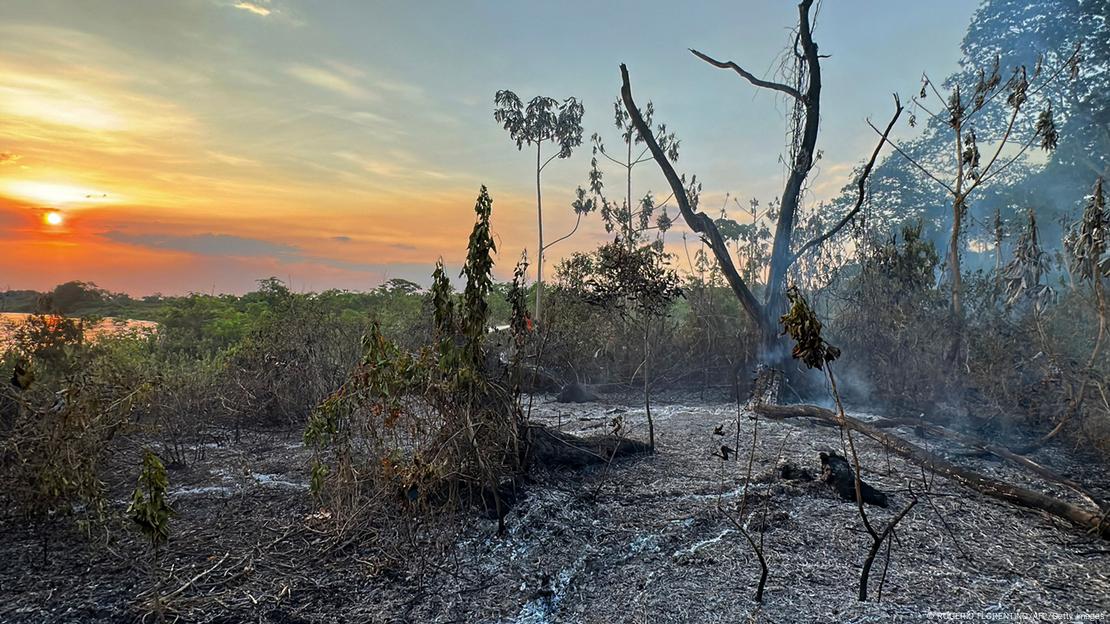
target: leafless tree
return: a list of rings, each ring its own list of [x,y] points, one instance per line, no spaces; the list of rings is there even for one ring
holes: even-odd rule
[[[697,182],[677,175],[670,160],[641,114],[633,98],[627,68],[622,64],[622,100],[633,125],[644,140],[671,187],[683,218],[689,227],[708,243],[729,285],[744,309],[760,330],[762,337],[761,357],[774,363],[785,359],[785,351],[779,348],[778,318],[785,310],[785,278],[788,270],[799,257],[833,237],[857,215],[863,203],[867,179],[890,130],[902,112],[902,106],[895,97],[896,110],[881,140],[861,172],[858,181],[859,195],[854,206],[828,230],[795,249],[792,241],[803,188],[815,160],[820,117],[821,75],[820,55],[812,34],[812,16],[813,0],[804,0],[798,5],[799,19],[793,53],[798,66],[794,86],[761,79],[732,61],[721,61],[696,50],[690,50],[694,55],[715,67],[731,70],[754,86],[782,93],[794,103],[798,112],[797,130],[792,138],[792,158],[775,229],[766,294],[762,302],[754,295],[752,285],[737,270],[724,240],[712,218],[697,210],[696,199],[691,192]]]

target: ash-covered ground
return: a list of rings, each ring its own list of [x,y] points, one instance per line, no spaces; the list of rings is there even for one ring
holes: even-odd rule
[[[759,568],[749,544],[721,510],[738,517],[754,419],[742,416],[739,461],[719,458],[721,443],[735,447],[736,405],[660,402],[653,407],[659,453],[586,470],[538,472],[507,516],[508,534],[497,536],[497,521],[475,512],[411,535],[438,535],[426,548],[414,543],[403,558],[357,539],[337,542],[318,531],[307,489],[306,453],[295,434],[250,434],[238,445],[210,444],[203,459],[170,474],[176,516],[171,541],[156,564],[124,525],[113,528],[107,547],[101,534],[90,541],[72,532],[55,536],[45,553],[39,531],[7,517],[0,526],[0,622],[121,622],[162,618],[185,622],[653,622],[831,622],[940,621],[948,618],[1110,622],[1110,545],[1048,516],[1014,508],[936,477],[927,492],[922,470],[857,435],[866,480],[893,496],[889,509],[869,508],[871,520],[881,527],[908,501],[910,486],[921,501],[898,526],[884,575],[885,548],[871,577],[871,603],[856,601],[859,572],[870,542],[855,508],[820,482],[782,481],[776,468],[785,460],[820,475],[819,451],[843,448],[838,430],[761,419],[743,523],[764,548],[770,570],[763,605],[752,602]],[[630,403],[555,404],[539,398],[531,411],[533,419],[575,434],[606,433],[617,416],[631,437],[647,438],[643,408]],[[1109,497],[1108,473],[1062,449],[1044,449],[1033,458]],[[988,474],[1068,496],[990,458],[957,456],[959,462]],[[914,440],[941,453],[953,450],[941,440]],[[122,509],[127,483],[112,484],[116,505]]]

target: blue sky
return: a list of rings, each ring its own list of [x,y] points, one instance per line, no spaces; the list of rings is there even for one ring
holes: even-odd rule
[[[798,12],[790,2],[377,2],[285,0],[100,0],[7,0],[0,9],[0,113],[7,121],[0,130],[0,217],[15,224],[1,239],[0,285],[44,288],[64,279],[93,280],[108,288],[136,291],[247,290],[256,278],[278,275],[303,288],[369,288],[389,277],[422,278],[436,258],[460,260],[479,184],[486,184],[495,200],[494,225],[501,242],[500,275],[506,276],[522,247],[534,247],[533,163],[492,120],[492,99],[498,89],[584,101],[586,138],[594,130],[616,142],[611,120],[621,61],[629,65],[637,100],[654,102],[657,118],[683,140],[679,170],[697,174],[706,187],[702,206],[717,207],[725,193],[768,200],[781,192],[784,102],[692,57],[690,46],[772,78]],[[891,92],[915,92],[922,70],[939,77],[956,70],[961,37],[977,3],[969,1],[871,2],[859,0],[822,4],[814,35],[825,55],[820,168],[812,183],[811,201],[834,196],[875,143],[864,119],[884,120],[891,113]],[[575,187],[585,182],[590,150],[584,145],[569,159],[553,163],[544,174],[546,228],[555,236],[574,224],[569,205]],[[550,252],[554,255],[588,247],[605,237],[596,216],[585,223],[580,235]],[[19,219],[47,210],[64,211],[67,225],[45,231],[38,219]],[[664,188],[653,166],[642,166],[633,192]]]

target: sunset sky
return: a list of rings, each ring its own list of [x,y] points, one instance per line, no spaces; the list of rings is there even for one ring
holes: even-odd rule
[[[704,2],[615,1],[611,2],[268,0],[5,0],[0,6],[0,271],[0,288],[46,289],[73,278],[132,293],[243,292],[268,275],[290,280],[295,290],[368,289],[393,276],[425,282],[437,256],[457,268],[473,216],[473,202],[482,183],[494,198],[494,228],[499,241],[498,276],[506,277],[523,247],[535,247],[534,164],[492,119],[493,94],[507,88],[522,96],[578,97],[585,103],[585,142],[594,130],[616,143],[612,121],[621,61],[628,64],[638,102],[654,101],[657,116],[683,140],[679,170],[696,173],[706,186],[702,206],[717,208],[726,193],[767,201],[782,190],[783,101],[695,58],[685,50],[691,46],[772,77],[797,12],[793,3],[767,0]],[[891,91],[914,92],[923,70],[940,77],[956,69],[959,43],[976,3],[966,0],[909,3],[845,0],[822,5],[815,37],[826,55],[820,165],[809,201],[832,197],[848,180],[848,172],[875,144],[864,119],[884,120],[891,114]],[[575,186],[585,183],[590,148],[584,144],[570,159],[554,162],[544,173],[545,228],[552,239],[568,231],[575,221],[569,206]],[[593,246],[606,235],[596,214],[585,222],[577,237],[549,251],[554,256]],[[665,186],[651,164],[640,168],[634,193]],[[46,222],[53,210],[62,214],[60,225]]]

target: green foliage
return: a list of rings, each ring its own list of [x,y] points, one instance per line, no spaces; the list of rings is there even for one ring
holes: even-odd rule
[[[106,339],[86,344],[77,323],[57,317],[34,317],[20,330],[14,347],[0,356],[0,373],[6,378],[18,377],[20,383],[0,386],[0,487],[23,514],[38,519],[82,513],[86,519],[101,520],[104,504],[101,465],[110,452],[113,438],[128,427],[132,416],[151,388],[140,357],[142,342],[132,338]]]
[[[665,313],[672,302],[683,295],[677,273],[669,267],[668,257],[658,246],[650,245],[637,248],[630,248],[617,238],[613,243],[603,245],[598,248],[590,262],[590,271],[583,281],[586,301],[593,305],[615,310],[624,315],[637,313],[646,317],[654,317]]]
[[[652,192],[648,191],[638,198],[631,197],[632,173],[637,166],[652,161],[643,138],[636,130],[619,96],[614,103],[614,120],[622,146],[615,151],[607,149],[600,134],[595,132],[591,137],[592,151],[591,165],[588,174],[589,198],[586,189],[579,187],[576,191],[576,199],[573,206],[578,214],[586,214],[598,208],[607,233],[615,233],[631,247],[641,243],[644,233],[649,229],[658,206]],[[611,199],[606,195],[604,170],[599,166],[599,155],[608,163],[615,165],[624,179],[616,188],[625,193],[624,197]],[[678,160],[680,142],[672,132],[668,132],[665,124],[659,124],[654,134],[657,141],[672,163]],[[669,229],[672,221],[665,211],[656,217],[655,225],[662,233]],[[654,113],[653,103],[649,101],[642,112],[645,123],[650,127]]]
[[[466,341],[464,355],[472,365],[480,365],[482,358],[482,345],[488,329],[489,307],[487,303],[492,287],[491,272],[494,264],[492,254],[497,251],[490,233],[490,218],[492,207],[492,200],[489,196],[486,187],[482,185],[475,209],[477,218],[469,239],[467,256],[462,273],[466,280],[461,308],[460,329]]]
[[[147,448],[144,452],[140,473],[127,510],[127,515],[140,531],[150,542],[153,550],[156,550],[169,539],[169,520],[175,513],[168,503],[166,499],[169,482],[165,466],[159,457]]]
[[[561,103],[553,98],[542,96],[535,97],[525,106],[516,94],[507,90],[499,90],[495,96],[495,121],[503,126],[521,150],[525,144],[540,144],[544,142],[553,142],[558,148],[557,154],[560,159],[570,157],[573,148],[581,144],[582,134],[581,120],[584,112],[583,106],[573,97],[568,98]]]
[[[457,504],[474,489],[496,492],[501,482],[523,468],[522,417],[517,399],[499,384],[486,365],[484,345],[489,315],[493,243],[488,230],[492,201],[483,186],[475,207],[476,217],[463,273],[468,281],[459,301],[452,294],[442,264],[437,265],[431,292],[436,342],[410,352],[382,335],[379,324],[373,324],[363,341],[363,357],[338,390],[323,400],[310,416],[304,434],[305,443],[314,449],[310,487],[320,503],[346,519],[364,509],[368,500],[379,506],[399,504],[434,510]]]

